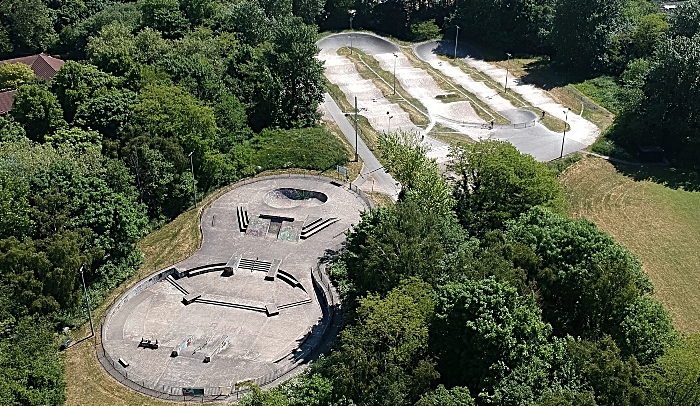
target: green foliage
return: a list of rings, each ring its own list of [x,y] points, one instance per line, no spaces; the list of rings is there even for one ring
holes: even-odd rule
[[[4,37],[0,44],[0,52],[5,53],[13,52],[20,53],[36,53],[45,51],[57,40],[53,25],[51,12],[41,0],[1,0],[0,5],[0,23],[4,32],[0,37]]]
[[[640,57],[651,55],[661,41],[665,32],[669,29],[669,24],[665,15],[660,13],[654,13],[643,16],[632,32],[631,37],[631,42],[634,49],[634,54]]]
[[[410,199],[423,207],[429,208],[442,217],[451,213],[456,203],[450,193],[450,189],[445,181],[435,160],[426,158],[427,148],[421,145],[417,135],[400,131],[392,133],[380,135],[378,142],[379,149],[386,163],[386,167],[402,185],[402,198]]]
[[[647,404],[657,406],[686,406],[697,405],[700,400],[700,336],[692,335],[673,347],[666,349],[664,355],[658,359],[656,363],[648,366],[644,370],[643,384],[648,396]]]
[[[257,45],[270,38],[269,22],[264,11],[260,6],[258,2],[254,0],[244,0],[231,4],[218,20],[217,25],[220,30],[236,33],[236,37],[240,39],[243,43],[253,46]]]
[[[4,335],[0,342],[0,384],[3,401],[5,405],[59,405],[65,402],[65,388],[66,384],[63,378],[64,365],[62,357],[56,350],[58,344],[50,325],[43,321],[30,318],[22,318],[9,336]]]
[[[23,127],[19,123],[15,122],[11,115],[6,115],[4,116],[0,116],[0,142],[13,141],[18,141],[26,138],[26,133]]]
[[[618,113],[621,111],[622,107],[620,103],[620,94],[621,90],[620,86],[615,78],[610,76],[601,76],[584,81],[575,85],[578,90],[590,97],[597,103],[614,113]]]
[[[622,30],[624,0],[557,0],[551,38],[554,46],[557,50],[556,59],[564,65],[572,69],[586,70],[591,69],[605,71],[613,68],[617,58],[618,51],[615,36]]]
[[[331,354],[326,372],[333,382],[333,390],[338,398],[351,398],[359,405],[388,405],[395,406],[412,404],[429,388],[430,382],[438,377],[433,362],[427,357],[428,343],[428,324],[433,312],[434,304],[429,286],[418,279],[410,279],[383,297],[373,293],[360,300],[355,324],[347,327],[341,332],[338,349]]]
[[[0,66],[0,89],[6,90],[7,89],[16,89],[28,82],[35,77],[33,70],[27,65],[23,63],[6,63],[1,65]]]
[[[0,238],[8,238],[12,236],[16,236],[21,239],[28,234],[32,223],[30,216],[30,209],[28,197],[29,193],[29,187],[25,180],[4,168],[0,169],[0,195],[4,197],[0,201]]]
[[[536,283],[541,296],[544,317],[554,328],[554,333],[559,336],[570,335],[594,340],[611,333],[619,344],[625,356],[633,355],[645,362],[652,362],[655,357],[662,353],[664,347],[672,343],[673,331],[668,318],[654,319],[664,314],[649,298],[643,299],[653,288],[636,257],[593,224],[585,220],[571,220],[536,207],[509,224],[505,233],[507,240],[530,246],[539,258],[538,262],[527,267],[528,278]]]
[[[133,106],[138,102],[138,95],[130,90],[124,89],[111,89],[100,93],[80,104],[76,111],[73,123],[83,128],[95,130],[109,139],[116,140],[123,136],[126,129],[132,123],[133,111]]]
[[[474,247],[465,241],[463,231],[453,216],[442,216],[423,207],[410,200],[406,200],[388,208],[380,208],[371,212],[362,214],[362,220],[348,236],[347,253],[344,257],[350,281],[360,296],[368,292],[385,292],[399,285],[400,281],[415,275],[434,285],[453,271],[460,269],[464,258]]]
[[[670,36],[674,37],[681,36],[691,38],[700,32],[700,1],[696,0],[691,0],[680,5],[673,15],[670,32]]]
[[[43,141],[45,136],[58,130],[66,126],[66,122],[63,118],[63,112],[58,100],[55,95],[39,85],[31,85],[27,84],[21,86],[15,96],[14,104],[10,114],[16,122],[22,125],[26,132],[27,137],[31,139],[39,142]]]
[[[114,76],[99,70],[96,66],[88,64],[82,64],[72,61],[67,61],[54,77],[51,82],[51,89],[58,99],[62,107],[65,119],[70,123],[73,119],[75,114],[80,105],[89,101],[95,97],[104,93],[116,84],[117,80]]]
[[[142,22],[143,26],[152,28],[163,33],[165,38],[179,38],[185,35],[189,30],[189,21],[180,9],[180,5],[178,0],[139,0],[142,12]]]
[[[85,48],[87,57],[90,62],[106,72],[113,73],[117,75],[123,75],[133,67],[136,50],[135,40],[132,34],[133,28],[120,21],[115,21],[101,28],[96,36],[91,36]]]
[[[467,388],[461,387],[454,387],[448,390],[441,384],[435,390],[424,395],[421,398],[416,404],[416,406],[472,406],[475,404]]]
[[[306,24],[312,25],[316,23],[316,19],[324,13],[324,7],[326,4],[326,0],[292,0],[292,10],[294,15],[300,17],[304,22]]]
[[[438,368],[446,383],[466,386],[475,391],[483,393],[479,396],[489,396],[496,385],[512,371],[522,365],[545,359],[548,355],[547,339],[552,328],[541,319],[541,313],[532,297],[520,297],[514,288],[491,279],[458,283],[449,283],[437,289],[436,317],[431,328],[431,347],[438,359]]]
[[[411,31],[413,35],[414,40],[418,41],[422,41],[439,38],[441,35],[441,29],[435,23],[435,19],[423,21],[413,24],[411,27]]]
[[[75,127],[68,129],[59,129],[52,135],[47,135],[45,138],[45,142],[52,144],[55,148],[63,144],[69,144],[76,150],[84,150],[96,145],[101,147],[101,135],[96,131],[85,130]]]
[[[537,162],[531,156],[522,154],[511,144],[495,141],[487,141],[475,144],[453,148],[451,155],[454,160],[449,169],[456,174],[454,196],[457,201],[456,211],[461,223],[473,235],[482,235],[489,230],[502,228],[507,220],[516,218],[531,207],[540,205],[563,213],[566,209],[566,204],[561,187],[557,181],[555,173],[547,168],[546,164]]]

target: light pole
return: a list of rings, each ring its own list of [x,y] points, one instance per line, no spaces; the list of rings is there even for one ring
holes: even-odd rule
[[[357,98],[355,95],[354,99],[355,103],[355,162],[359,162],[358,155],[358,111],[357,102]]]
[[[568,111],[570,111],[570,107],[569,109],[563,111],[565,115],[565,125],[563,133],[561,150],[560,155],[560,160],[563,156],[563,154],[565,139],[566,131],[568,124]]]
[[[354,17],[356,13],[356,11],[357,10],[352,9],[348,10],[349,16],[350,28],[351,32],[353,29],[353,25],[352,25]]]
[[[399,56],[394,53],[393,56],[395,57],[394,61],[393,80],[393,93],[395,96],[396,92],[396,62],[398,57]]]
[[[508,74],[509,60],[512,55],[510,53],[506,53],[507,57],[506,74],[506,76],[504,86],[504,92],[507,92],[507,86]]]
[[[457,53],[458,35],[460,27],[458,26],[456,26],[456,33],[455,42],[454,55],[454,59],[457,59]]]
[[[390,127],[391,119],[394,117],[389,113],[391,112],[387,111],[388,121],[388,125],[387,134],[391,133],[390,132]]]
[[[91,329],[91,337],[94,336],[94,328],[92,319],[91,314],[91,310],[88,296],[84,279],[84,275],[83,273],[85,265],[85,263],[83,263],[80,268],[79,272],[80,272],[82,282],[84,289],[86,304],[88,312],[90,325]]]
[[[191,166],[191,170],[193,185],[193,191],[195,203],[195,208],[198,204],[197,200],[195,178],[193,166],[193,153],[196,151],[194,150],[187,155],[190,159]]]
[[[352,56],[353,48],[353,40],[354,36],[350,35],[347,37],[349,37],[350,43],[350,53]]]

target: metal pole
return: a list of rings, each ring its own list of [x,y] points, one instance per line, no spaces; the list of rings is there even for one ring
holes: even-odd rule
[[[395,56],[394,62],[393,81],[393,93],[395,96],[396,92],[396,61],[398,57],[396,54],[393,54],[394,58]]]
[[[85,265],[85,263],[83,263],[80,268],[79,272],[80,272],[82,282],[84,289],[86,304],[88,312],[90,325],[91,329],[91,337],[95,335],[94,330],[93,321],[91,315],[91,310],[88,296],[84,279],[84,275],[83,273]]]
[[[355,103],[355,162],[359,162],[358,155],[358,111],[357,102],[357,98],[355,95],[354,99]]]
[[[351,35],[349,35],[350,43],[350,53],[352,56],[353,48],[353,36]]]
[[[504,92],[507,92],[507,87],[508,71],[509,57],[510,59],[511,55],[510,53],[506,53],[507,57],[506,74],[506,76],[504,86]]]
[[[457,53],[458,35],[460,27],[458,26],[456,26],[456,31],[455,44],[454,55],[454,59],[457,59]]]
[[[188,157],[190,158],[191,166],[191,170],[193,185],[193,191],[195,203],[195,208],[198,204],[197,200],[195,178],[193,166],[193,154],[195,151],[194,149],[193,151],[189,153]]]
[[[565,140],[566,131],[568,124],[568,110],[566,110],[564,111],[565,115],[565,125],[563,133],[561,150],[560,155],[560,159],[563,157],[563,153]]]

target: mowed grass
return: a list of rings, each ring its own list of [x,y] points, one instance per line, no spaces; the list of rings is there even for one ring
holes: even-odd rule
[[[599,228],[607,232],[638,256],[642,262],[644,271],[649,275],[655,287],[655,297],[662,302],[672,316],[674,324],[680,331],[687,333],[700,333],[700,250],[700,193],[676,189],[646,180],[636,181],[622,173],[638,173],[638,168],[621,166],[617,168],[607,161],[594,158],[586,158],[570,167],[561,174],[560,179],[570,203],[572,215],[576,218],[586,218],[596,223]],[[660,167],[647,170],[654,178],[667,178],[673,175],[673,169]]]

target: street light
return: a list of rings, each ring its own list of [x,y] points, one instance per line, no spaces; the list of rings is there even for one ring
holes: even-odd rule
[[[92,319],[91,314],[91,310],[88,296],[84,279],[84,275],[83,273],[85,265],[85,263],[83,263],[80,268],[79,272],[80,272],[82,282],[84,289],[86,304],[88,312],[90,325],[91,329],[91,337],[94,336],[94,328]]]
[[[193,184],[192,189],[193,187],[193,191],[195,203],[195,208],[198,204],[197,200],[194,171],[193,166],[193,153],[196,151],[194,150],[187,155],[190,159],[191,167],[191,171]]]
[[[358,155],[358,111],[357,102],[357,98],[355,95],[354,99],[355,103],[355,162],[359,162]]]
[[[353,48],[353,40],[354,36],[352,35],[347,36],[349,37],[350,43],[350,53],[352,56]]]
[[[393,93],[395,96],[396,92],[396,62],[398,57],[399,56],[394,53],[393,56],[395,57],[394,62],[393,81]]]
[[[460,27],[458,26],[456,26],[456,31],[455,44],[454,55],[454,59],[457,59],[457,53],[458,35]]]
[[[350,29],[352,32],[353,28],[352,23],[357,10],[351,9],[349,10],[348,11],[349,15],[350,15],[349,19],[350,23]]]
[[[388,127],[387,134],[391,133],[390,132],[390,127],[391,119],[394,117],[389,113],[391,112],[387,111],[388,121]]]
[[[568,124],[568,113],[570,110],[570,108],[567,108],[569,109],[563,111],[565,115],[565,125],[563,133],[561,150],[560,155],[560,160],[563,156],[563,154],[565,139],[566,131]]]
[[[504,86],[504,92],[507,92],[507,88],[508,72],[509,60],[512,55],[510,53],[506,53],[507,57],[506,74],[506,76]]]

